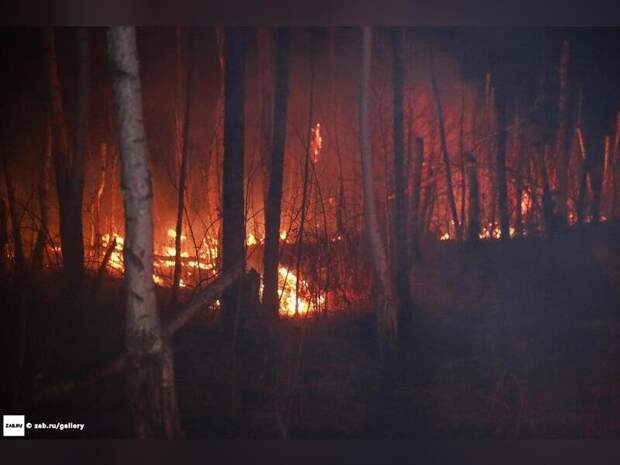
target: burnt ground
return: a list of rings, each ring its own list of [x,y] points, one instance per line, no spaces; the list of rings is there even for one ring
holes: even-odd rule
[[[620,223],[575,229],[552,239],[526,238],[506,242],[483,242],[478,249],[457,253],[454,244],[440,243],[427,247],[411,278],[416,304],[413,326],[404,332],[400,358],[388,369],[379,362],[372,308],[300,321],[281,321],[276,331],[276,375],[267,370],[262,332],[256,331],[256,315],[248,315],[234,344],[219,322],[215,312],[205,312],[177,334],[174,343],[179,404],[186,437],[270,437],[327,438],[429,437],[434,438],[546,438],[569,437],[620,438]],[[47,384],[70,378],[113,359],[123,348],[123,327],[121,281],[109,280],[95,293],[90,279],[83,286],[81,306],[62,305],[59,275],[32,273],[19,278],[7,277],[0,284],[4,302],[2,332],[3,355],[1,409],[5,413],[23,413],[14,406]],[[47,433],[43,436],[76,437],[123,437],[131,435],[121,376],[113,377],[87,391],[62,397],[26,411],[27,420],[86,422],[87,431]]]

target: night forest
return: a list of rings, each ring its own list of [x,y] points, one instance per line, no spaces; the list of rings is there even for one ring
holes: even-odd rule
[[[604,28],[139,27],[0,28],[0,299],[0,407],[4,413],[25,414],[29,421],[67,421],[85,423],[84,431],[28,430],[28,437],[115,438],[620,438],[620,29]]]

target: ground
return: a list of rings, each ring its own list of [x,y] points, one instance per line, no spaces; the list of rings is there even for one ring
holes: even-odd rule
[[[371,307],[300,321],[280,321],[275,331],[276,362],[271,364],[265,357],[263,333],[256,329],[257,315],[248,315],[235,342],[219,325],[216,311],[205,311],[174,338],[178,398],[186,437],[329,438],[429,437],[434,438],[546,438],[569,437],[620,438],[620,223],[578,228],[550,239],[524,238],[508,242],[488,241],[475,250],[457,251],[454,244],[443,242],[428,246],[410,276],[415,304],[412,327],[403,331],[399,357],[389,369],[379,362],[374,317]],[[123,332],[121,281],[108,280],[96,291],[90,277],[81,289],[82,305],[75,308],[60,303],[59,275],[43,274],[2,280],[2,292],[7,302],[3,338],[6,353],[2,397],[2,412],[15,412],[15,406],[49,383],[70,378],[113,359],[122,350]],[[113,377],[83,392],[59,398],[26,411],[29,420],[83,422],[88,426],[85,432],[57,432],[56,437],[129,437],[129,419],[123,392],[122,377]],[[269,376],[268,366],[276,366],[275,375]],[[165,290],[160,290],[160,302],[165,301]]]

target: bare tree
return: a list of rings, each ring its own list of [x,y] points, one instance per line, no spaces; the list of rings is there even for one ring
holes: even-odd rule
[[[7,195],[9,216],[11,221],[11,230],[13,238],[13,243],[15,266],[18,270],[22,269],[25,263],[25,258],[22,235],[21,234],[21,219],[17,207],[17,202],[13,180],[6,158],[6,154],[3,152],[0,156],[2,160],[4,178]]]
[[[274,108],[273,135],[269,168],[269,181],[267,197],[265,204],[265,239],[264,262],[264,281],[263,300],[265,309],[276,317],[278,316],[278,297],[277,290],[278,280],[279,234],[281,217],[282,192],[288,97],[288,69],[289,31],[285,28],[281,28],[276,31],[277,41],[275,65],[276,86]]]
[[[376,210],[375,201],[369,119],[369,105],[372,35],[371,27],[363,27],[362,64],[360,105],[360,141],[363,181],[364,205],[366,225],[371,251],[374,266],[379,279],[382,295],[377,301],[378,305],[377,313],[379,344],[382,357],[390,359],[396,348],[398,333],[398,304],[393,293],[386,251],[380,233]]]
[[[181,257],[181,247],[183,224],[183,219],[185,208],[185,203],[189,153],[190,116],[191,86],[194,66],[193,59],[193,41],[192,39],[190,53],[188,59],[188,64],[187,81],[185,87],[184,112],[183,123],[183,133],[180,139],[181,161],[179,169],[178,194],[177,197],[177,215],[175,233],[175,261],[172,290],[171,295],[171,306],[176,302],[178,289],[180,284],[182,270]]]
[[[87,31],[82,29],[78,31],[79,71],[79,88],[77,124],[75,142],[75,148],[71,149],[68,138],[57,60],[53,27],[45,30],[44,40],[52,129],[52,152],[59,206],[60,233],[64,272],[68,284],[75,285],[81,276],[83,269],[83,245],[81,208],[84,176],[83,171],[83,161],[84,153],[88,148],[88,107],[90,79],[90,44]]]
[[[246,31],[241,28],[225,28],[225,65],[224,140],[223,183],[222,198],[223,222],[222,259],[223,271],[227,271],[241,263],[245,263],[245,223],[244,200],[244,181],[245,87],[244,83],[245,75]],[[230,323],[236,311],[240,297],[240,288],[234,286],[224,294],[222,301],[223,318]]]
[[[39,180],[38,191],[39,210],[40,222],[35,245],[32,253],[31,260],[34,267],[40,267],[43,259],[43,255],[48,238],[49,194],[49,186],[52,151],[52,139],[51,128],[48,116],[46,114],[45,129],[45,144],[41,154],[41,171]]]
[[[466,169],[468,178],[469,194],[469,209],[468,214],[469,222],[469,226],[467,238],[469,243],[475,243],[479,240],[480,226],[480,214],[479,187],[476,157],[471,153],[467,153],[464,157],[466,164]]]
[[[153,243],[152,188],[143,121],[142,96],[137,53],[135,27],[111,27],[108,32],[108,50],[113,76],[113,85],[116,104],[122,167],[122,184],[125,212],[125,246],[124,250],[126,301],[127,308],[125,341],[128,358],[132,369],[129,374],[129,400],[138,437],[161,436],[171,437],[180,435],[181,431],[176,401],[173,359],[170,343],[164,336],[158,312],[153,279]]]
[[[560,88],[559,90],[558,111],[558,120],[556,140],[556,162],[557,178],[558,202],[557,209],[560,216],[566,219],[567,215],[568,183],[568,171],[569,159],[567,130],[568,128],[567,113],[568,101],[568,73],[569,51],[569,43],[565,40],[562,44],[559,68],[558,68]]]
[[[393,132],[394,154],[393,164],[394,188],[394,206],[392,217],[392,230],[394,238],[392,242],[392,253],[393,273],[400,306],[399,313],[401,330],[409,323],[411,316],[411,303],[409,287],[408,270],[406,247],[407,240],[406,235],[406,216],[405,193],[406,184],[404,154],[404,108],[403,110],[405,72],[403,62],[402,29],[394,28],[391,35],[393,58],[392,76],[393,80]]]
[[[457,241],[462,241],[462,235],[461,226],[459,222],[453,185],[449,154],[446,137],[444,116],[442,104],[434,69],[434,58],[431,54],[430,61],[430,75],[431,85],[437,113],[441,148],[447,187],[449,206],[456,233]]]
[[[506,90],[500,85],[496,90],[497,129],[496,134],[496,171],[498,202],[501,236],[502,240],[510,240],[509,223],[508,194],[507,188],[506,169],[506,147],[508,118],[507,111],[507,99]]]

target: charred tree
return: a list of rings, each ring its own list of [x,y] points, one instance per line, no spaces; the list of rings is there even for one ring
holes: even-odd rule
[[[52,142],[51,127],[46,117],[45,143],[41,158],[41,171],[39,179],[38,192],[38,196],[40,223],[34,248],[32,253],[31,260],[32,265],[36,268],[41,267],[43,260],[43,256],[48,237],[49,197],[49,186],[52,150]]]
[[[569,163],[568,154],[568,120],[567,116],[568,98],[568,73],[569,51],[569,43],[565,40],[562,44],[559,68],[558,67],[560,85],[558,107],[558,119],[556,141],[556,165],[557,179],[558,201],[557,209],[560,216],[567,218],[568,182],[568,167]]]
[[[409,266],[411,266],[414,259],[419,258],[420,252],[420,227],[425,222],[419,220],[422,218],[420,205],[421,201],[422,177],[422,171],[424,159],[424,139],[417,137],[415,139],[415,147],[413,151],[413,173],[412,198],[410,212],[410,233],[412,253],[410,260]]]
[[[185,203],[189,153],[190,114],[191,90],[192,79],[194,66],[193,59],[193,42],[192,40],[188,62],[188,66],[187,79],[185,87],[184,112],[183,123],[183,133],[180,142],[181,159],[179,169],[178,191],[177,198],[177,214],[175,232],[175,262],[171,298],[171,305],[175,304],[180,283],[182,270],[181,255],[181,246],[183,226],[183,218],[185,210]]]
[[[393,137],[394,157],[393,161],[394,185],[394,206],[392,214],[392,230],[393,234],[392,251],[393,274],[398,295],[400,324],[401,331],[410,322],[411,302],[409,286],[406,246],[406,216],[405,193],[406,185],[404,151],[404,110],[403,106],[404,96],[404,84],[405,74],[403,62],[402,29],[394,28],[391,33],[391,38],[393,57],[393,67],[392,71],[393,85]]]
[[[108,52],[113,75],[113,87],[117,110],[117,122],[120,142],[123,196],[125,209],[125,246],[124,250],[126,305],[126,324],[125,343],[131,369],[129,373],[129,401],[133,416],[136,435],[141,438],[156,436],[172,437],[181,435],[181,431],[176,400],[173,359],[170,342],[163,333],[157,307],[153,278],[153,241],[152,188],[143,121],[142,96],[137,53],[135,27],[111,27],[108,32]]]
[[[0,271],[5,271],[8,267],[8,255],[7,251],[8,243],[8,227],[7,225],[8,221],[6,209],[6,205],[4,197],[0,197]]]
[[[263,305],[266,311],[278,318],[278,267],[282,195],[283,176],[288,96],[288,70],[289,34],[288,29],[282,28],[277,30],[276,36],[275,67],[276,87],[275,91],[273,133],[271,155],[269,163],[269,182],[265,207],[265,232]]]
[[[6,154],[2,153],[1,157],[2,159],[4,179],[7,195],[9,216],[11,221],[11,230],[13,238],[13,243],[14,263],[17,270],[22,270],[25,263],[25,258],[22,235],[21,232],[21,219],[17,207],[17,201],[12,176],[10,172],[6,158]]]
[[[90,79],[90,43],[87,30],[81,28],[78,32],[79,76],[78,114],[75,141],[75,148],[71,149],[68,138],[57,62],[54,32],[53,28],[47,28],[44,39],[52,129],[52,152],[59,206],[60,235],[65,279],[68,286],[77,286],[82,275],[84,254],[81,210],[84,174],[83,173],[83,156],[88,147],[88,107]]]
[[[497,130],[496,133],[496,171],[498,204],[501,236],[502,240],[510,240],[509,223],[510,213],[509,213],[507,184],[506,173],[506,145],[508,129],[507,100],[506,89],[500,84],[496,89]]]
[[[443,109],[434,69],[434,60],[431,55],[430,62],[430,75],[431,85],[437,113],[442,156],[446,180],[448,195],[449,206],[458,242],[462,241],[462,234],[461,227],[458,216],[451,171],[449,154],[445,130],[445,125]]]
[[[466,165],[466,172],[468,179],[468,200],[469,212],[468,210],[469,225],[467,237],[467,242],[474,244],[478,242],[480,230],[480,213],[479,190],[477,163],[475,156],[471,153],[467,153],[464,157]]]
[[[243,28],[225,28],[225,45],[224,148],[222,202],[223,233],[222,244],[222,268],[224,272],[241,263],[245,264],[245,238],[244,181],[245,88],[244,84],[245,76],[246,32]],[[240,290],[238,286],[234,286],[225,292],[222,301],[223,318],[228,326],[232,323],[240,301]]]
[[[377,319],[379,342],[381,356],[385,359],[389,359],[394,355],[398,336],[398,305],[393,292],[389,271],[388,261],[383,242],[381,238],[375,203],[375,196],[373,182],[373,168],[370,135],[369,106],[372,35],[371,27],[363,27],[362,67],[360,105],[360,141],[363,181],[364,209],[367,230],[374,267],[378,277],[382,294],[377,300]]]

